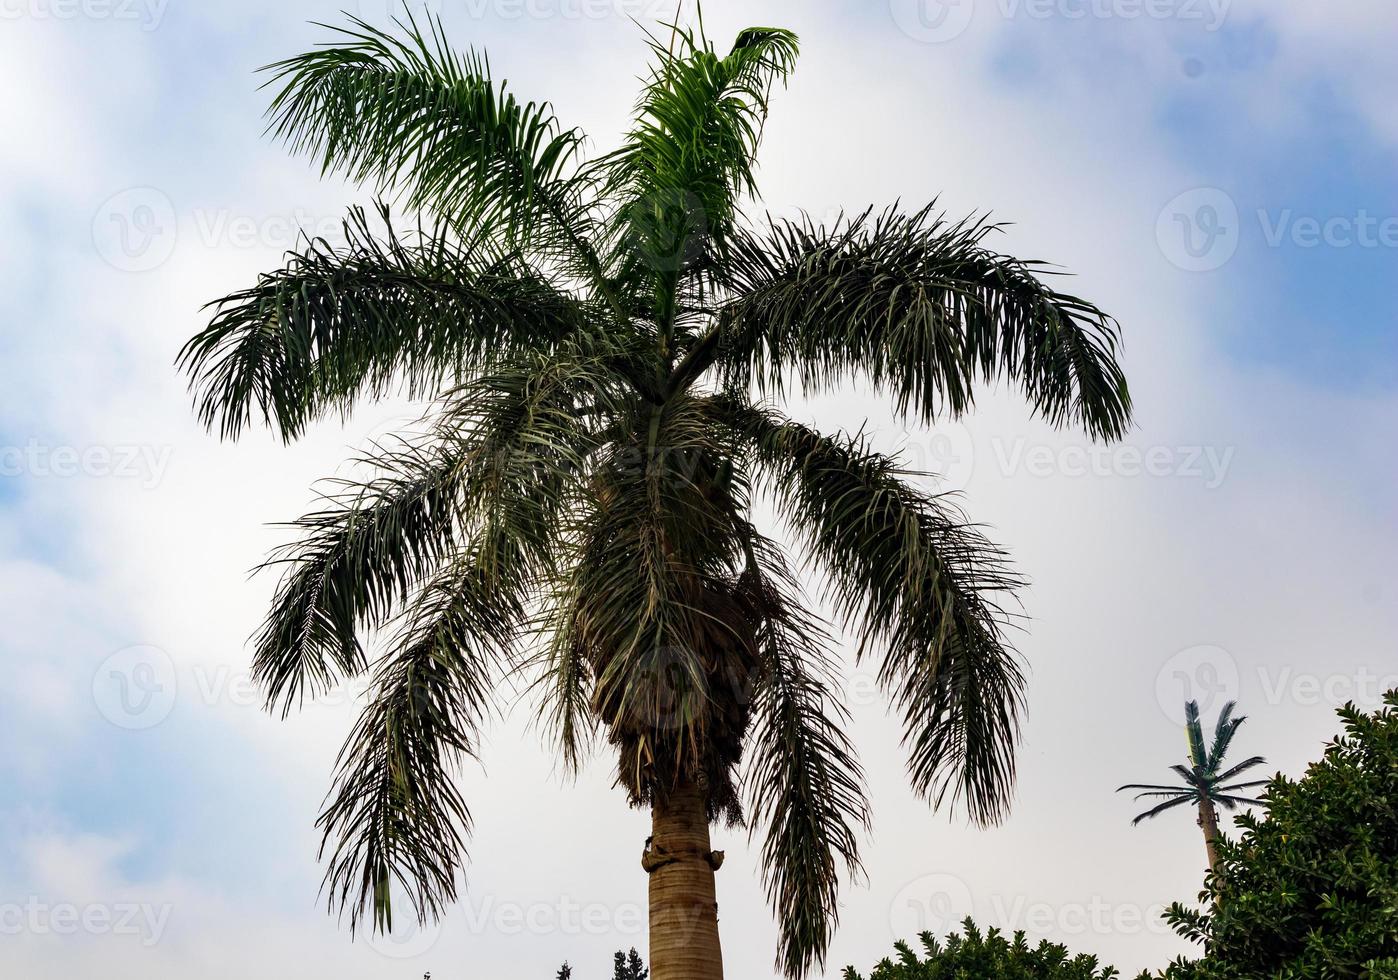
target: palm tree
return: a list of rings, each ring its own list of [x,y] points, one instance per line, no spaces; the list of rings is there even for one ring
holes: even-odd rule
[[[413,229],[398,231],[390,204],[350,212],[342,244],[312,240],[250,288],[218,300],[210,324],[181,351],[202,423],[230,439],[258,421],[290,442],[317,420],[394,391],[433,401],[419,427],[366,453],[373,475],[338,482],[275,561],[284,573],[255,645],[254,674],[280,713],[348,678],[371,672],[373,696],[346,742],[320,822],[330,908],[386,930],[402,895],[420,920],[438,916],[456,894],[471,814],[453,778],[460,762],[479,753],[482,723],[508,687],[525,691],[569,772],[604,735],[630,803],[653,813],[647,849],[653,980],[721,978],[710,825],[721,818],[760,837],[764,882],[780,927],[779,968],[796,978],[823,961],[836,920],[838,880],[859,868],[858,839],[868,820],[862,772],[844,728],[830,636],[806,603],[781,547],[751,521],[753,498],[766,494],[825,581],[825,599],[857,636],[902,720],[912,786],[934,805],[961,801],[980,824],[999,820],[1010,803],[1023,678],[1001,608],[1019,584],[1003,557],[946,497],[922,489],[860,435],[825,434],[782,415],[772,403],[793,384],[818,392],[861,378],[924,424],[969,410],[977,382],[1015,381],[1041,416],[1109,440],[1129,426],[1130,396],[1116,359],[1117,325],[1090,303],[1050,288],[1041,265],[996,254],[984,219],[950,222],[932,209],[871,211],[834,221],[747,219],[742,207],[756,200],[753,166],[771,91],[793,69],[798,39],[785,29],[747,28],[724,55],[698,29],[650,39],[654,61],[619,149],[587,160],[582,133],[561,127],[547,105],[516,102],[478,54],[453,52],[437,22],[423,29],[410,18],[388,33],[356,19],[328,45],[272,65],[271,133],[408,211]],[[387,651],[370,663],[370,635]]]
[[[1230,782],[1247,771],[1266,762],[1265,757],[1253,756],[1226,770],[1222,768],[1225,755],[1237,730],[1247,716],[1231,717],[1237,701],[1230,701],[1223,708],[1216,723],[1212,745],[1206,751],[1197,701],[1186,702],[1186,728],[1189,756],[1188,765],[1174,765],[1170,768],[1182,778],[1180,785],[1126,784],[1116,791],[1141,790],[1134,799],[1165,798],[1163,802],[1136,816],[1132,821],[1134,825],[1182,804],[1195,804],[1198,810],[1197,821],[1203,832],[1210,870],[1217,875],[1220,869],[1216,845],[1219,834],[1217,807],[1231,811],[1242,805],[1260,805],[1262,801],[1236,794],[1266,784],[1266,780]]]

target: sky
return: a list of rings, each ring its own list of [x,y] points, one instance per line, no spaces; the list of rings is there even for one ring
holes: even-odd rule
[[[1031,580],[1018,647],[1031,671],[1015,808],[1003,826],[978,830],[956,812],[932,813],[908,788],[891,719],[867,670],[851,665],[845,689],[875,808],[862,879],[847,884],[826,976],[877,962],[897,939],[950,928],[963,917],[1093,953],[1131,975],[1193,950],[1160,922],[1160,906],[1198,896],[1205,851],[1194,821],[1178,810],[1133,829],[1134,805],[1115,786],[1164,779],[1183,754],[1182,701],[1198,697],[1208,719],[1234,697],[1248,716],[1235,751],[1268,756],[1268,770],[1299,776],[1338,728],[1333,709],[1349,700],[1370,708],[1398,681],[1393,437],[1398,429],[1398,115],[1398,8],[1380,0],[889,0],[707,3],[704,26],[720,43],[751,23],[790,26],[803,48],[790,88],[776,96],[761,156],[762,208],[823,218],[870,205],[939,203],[951,215],[988,212],[1008,224],[996,247],[1071,271],[1073,288],[1119,318],[1137,425],[1108,448],[1035,420],[1013,390],[983,390],[973,415],[924,430],[858,387],[786,406],[789,413],[831,429],[859,430],[939,477]],[[362,690],[342,690],[285,721],[266,715],[248,681],[249,645],[276,582],[249,573],[355,449],[412,419],[419,406],[389,400],[319,426],[290,448],[263,431],[223,444],[196,425],[174,354],[208,317],[202,306],[277,266],[300,232],[326,234],[367,192],[329,180],[264,136],[256,68],[326,38],[310,21],[345,22],[339,6],[386,25],[389,1],[0,0],[0,611],[0,975],[27,979],[367,978],[551,977],[566,958],[580,980],[607,975],[613,950],[644,945],[646,815],[627,808],[604,755],[567,781],[519,708],[493,721],[481,762],[460,777],[476,821],[462,899],[438,927],[355,941],[323,908],[314,819]],[[646,56],[642,26],[674,17],[675,5],[644,0],[432,0],[454,42],[487,49],[497,74],[608,149],[623,129]],[[729,858],[717,880],[728,976],[772,977],[776,932],[743,833],[715,831]]]

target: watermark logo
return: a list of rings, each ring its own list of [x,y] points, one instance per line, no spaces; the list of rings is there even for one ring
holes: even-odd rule
[[[79,477],[139,480],[142,489],[153,489],[162,481],[174,447],[133,444],[91,445],[81,447],[68,445],[50,445],[31,438],[25,445],[0,446],[0,476],[9,478],[64,479]]]
[[[1204,187],[1190,190],[1176,196],[1159,213],[1156,226],[1157,244],[1165,258],[1178,268],[1190,272],[1207,272],[1220,268],[1232,258],[1239,246],[1240,222],[1237,205],[1228,194],[1217,188]]]
[[[169,0],[0,0],[0,21],[36,20],[72,21],[76,20],[129,22],[138,24],[142,32],[155,30],[163,19]]]
[[[31,895],[26,901],[0,904],[0,935],[77,935],[136,937],[143,947],[152,947],[159,942],[168,924],[172,909],[170,904],[157,905],[129,902],[76,904],[69,902],[48,902]]]
[[[174,663],[165,651],[153,646],[139,645],[121,649],[105,659],[93,675],[92,690],[94,701],[101,714],[114,725],[129,730],[148,729],[162,722],[172,712],[178,693],[178,680]]]
[[[929,873],[910,881],[895,894],[890,910],[890,925],[894,938],[905,938],[927,932],[940,936],[955,928],[973,912],[973,899],[969,886],[957,876],[947,873]]]
[[[436,945],[442,930],[441,924],[433,919],[424,923],[413,917],[407,917],[406,922],[396,926],[390,933],[371,929],[367,933],[366,944],[382,956],[392,959],[412,959],[427,953]]]
[[[890,11],[896,24],[908,37],[923,43],[945,43],[956,39],[965,33],[974,19],[974,0],[890,0]]]
[[[162,265],[173,253],[178,237],[178,220],[171,199],[163,192],[153,187],[135,187],[111,195],[97,210],[92,220],[92,240],[97,253],[111,266],[121,271],[134,272],[149,271]]]
[[[1185,724],[1185,702],[1197,701],[1202,714],[1206,716],[1221,709],[1222,705],[1239,697],[1240,681],[1238,665],[1230,653],[1222,647],[1210,645],[1198,645],[1181,650],[1172,656],[1161,666],[1156,678],[1156,696],[1160,708],[1174,724]]]
[[[961,37],[970,27],[978,9],[1004,22],[1019,20],[1073,22],[1091,20],[1139,20],[1170,21],[1198,25],[1210,33],[1218,31],[1226,21],[1232,0],[890,0],[890,10],[895,23],[908,37],[923,43],[945,43]]]
[[[906,467],[918,473],[924,473],[935,479],[940,488],[957,489],[967,487],[975,469],[976,451],[975,441],[967,427],[959,422],[948,420],[935,423],[928,431],[906,432],[901,437],[895,454]]]

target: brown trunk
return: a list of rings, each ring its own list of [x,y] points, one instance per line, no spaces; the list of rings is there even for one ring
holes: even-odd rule
[[[1199,804],[1199,815],[1198,822],[1204,834],[1207,855],[1210,869],[1217,876],[1220,871],[1219,857],[1217,853],[1216,844],[1219,834],[1216,811],[1211,801],[1206,798],[1201,798]]]
[[[721,852],[711,852],[708,821],[703,793],[697,786],[683,784],[653,808],[653,837],[641,862],[649,874],[649,952],[651,980],[722,980],[723,972],[717,917],[714,871],[723,858]]]

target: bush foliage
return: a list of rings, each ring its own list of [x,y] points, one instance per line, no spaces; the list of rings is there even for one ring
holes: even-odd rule
[[[1026,941],[1023,932],[1016,932],[1010,941],[996,927],[982,933],[969,917],[962,924],[964,934],[950,933],[942,943],[926,931],[919,937],[926,956],[921,960],[905,942],[896,943],[897,960],[885,959],[874,968],[868,980],[1021,980],[1114,980],[1121,975],[1113,968],[1100,965],[1094,956],[1083,954],[1071,956],[1065,947],[1044,940],[1032,948]],[[843,980],[865,980],[853,967],[846,967]]]

